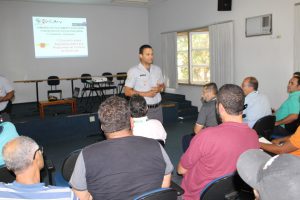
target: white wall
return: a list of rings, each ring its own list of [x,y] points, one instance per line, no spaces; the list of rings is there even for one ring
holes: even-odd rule
[[[141,44],[148,43],[149,39],[148,24],[148,10],[144,8],[135,8],[93,5],[60,4],[50,3],[37,3],[6,1],[0,1],[0,73],[12,81],[20,80],[41,79],[45,79],[50,75],[57,75],[60,77],[78,77],[83,73],[89,73],[93,75],[99,75],[103,72],[108,71],[115,73],[119,71],[126,71],[132,66],[138,63],[138,49]],[[34,55],[33,37],[32,20],[32,16],[75,17],[87,17],[87,22],[89,57],[85,58],[36,59]],[[14,103],[35,101],[35,85],[32,83],[13,83],[16,93],[16,97]],[[71,97],[70,81],[62,81],[60,86],[63,90],[63,97]],[[45,99],[48,87],[45,81],[39,85],[40,99]],[[75,86],[81,86],[80,81],[75,81]]]
[[[161,59],[160,55],[161,49],[160,35],[162,32],[177,31],[200,27],[215,23],[229,20],[233,20],[234,24],[234,28],[235,66],[235,83],[240,85],[245,76],[255,76],[259,81],[259,90],[268,96],[273,107],[276,108],[287,98],[286,87],[287,83],[293,72],[293,49],[294,17],[294,4],[299,0],[233,0],[232,11],[222,12],[217,12],[217,0],[170,0],[158,6],[152,7],[149,11],[149,26],[150,42],[154,47],[156,54],[155,60],[156,64],[161,65]],[[273,15],[273,35],[247,38],[245,36],[245,18],[270,13]],[[191,87],[182,86],[177,89],[177,93],[185,94],[188,99],[192,101],[194,105],[200,106],[199,98],[201,87]]]

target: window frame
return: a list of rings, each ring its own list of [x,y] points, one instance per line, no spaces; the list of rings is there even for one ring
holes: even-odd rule
[[[202,86],[207,83],[211,81],[209,79],[208,81],[194,82],[192,81],[193,75],[193,69],[195,66],[202,67],[208,66],[209,71],[210,69],[210,63],[207,64],[209,65],[193,65],[192,60],[192,52],[196,50],[204,51],[208,51],[208,53],[210,53],[209,49],[209,45],[208,48],[197,48],[193,49],[192,46],[192,35],[201,32],[201,34],[208,34],[209,36],[209,32],[208,27],[204,27],[206,28],[194,29],[183,31],[177,32],[177,37],[181,35],[186,35],[187,37],[188,48],[187,51],[185,51],[179,50],[181,51],[176,50],[176,54],[178,55],[178,52],[187,52],[188,56],[188,60],[187,64],[188,70],[188,77],[187,82],[180,81],[178,74],[179,70],[178,59],[177,60],[177,69],[176,67],[177,73],[177,81],[179,85],[187,85],[198,86]]]

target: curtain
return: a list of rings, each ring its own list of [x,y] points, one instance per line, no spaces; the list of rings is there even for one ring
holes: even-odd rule
[[[295,13],[294,36],[294,71],[300,71],[300,3],[296,3],[298,4],[295,4]]]
[[[211,82],[215,82],[219,87],[226,83],[234,83],[234,74],[233,41],[233,22],[225,22],[227,23],[216,24],[209,26],[210,59]]]
[[[162,36],[162,69],[164,76],[166,88],[172,88],[176,89],[177,87],[177,38],[177,33],[175,32],[172,32],[168,33],[163,33]]]

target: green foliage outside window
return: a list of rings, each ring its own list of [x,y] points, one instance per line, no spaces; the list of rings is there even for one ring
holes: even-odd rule
[[[210,81],[210,65],[209,60],[210,62],[209,51],[209,35],[207,31],[205,32],[186,32],[178,33],[177,38],[177,61],[178,81],[179,83],[198,84],[202,84],[206,83]]]

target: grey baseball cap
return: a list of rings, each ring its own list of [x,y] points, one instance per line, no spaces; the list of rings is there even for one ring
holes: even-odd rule
[[[237,170],[241,178],[248,184],[253,188],[258,191],[261,200],[300,200],[300,158],[289,154],[283,154],[272,157],[266,153],[261,150],[256,149],[252,149],[245,152],[239,157],[237,164]]]

